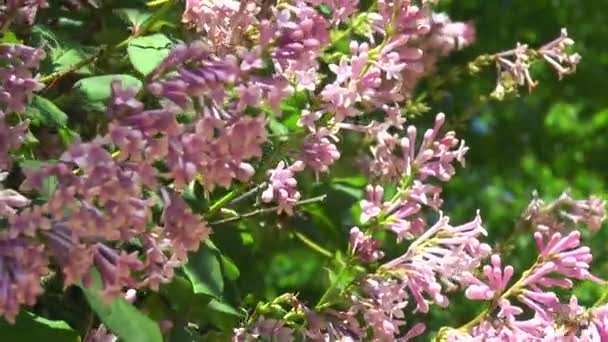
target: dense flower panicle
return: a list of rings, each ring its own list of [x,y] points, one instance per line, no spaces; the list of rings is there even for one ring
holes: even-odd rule
[[[329,43],[329,22],[314,8],[303,1],[299,0],[291,4],[285,4],[279,9],[273,9],[273,20],[264,20],[260,25],[260,45],[271,44],[270,53],[277,73],[289,80],[293,80],[299,89],[315,90],[318,79],[317,70],[319,66],[317,59],[321,49]]]
[[[583,224],[590,230],[595,232],[599,230],[606,219],[606,202],[599,197],[593,196],[583,200],[577,200],[572,198],[568,192],[564,192],[559,198],[547,204],[535,194],[533,199],[528,206],[522,217],[524,221],[530,224],[532,228],[546,234],[550,235],[556,232],[567,232],[571,230],[576,229],[579,224]]]
[[[186,133],[169,141],[168,163],[172,176],[177,186],[181,187],[194,179],[198,173],[202,176],[201,180],[206,189],[212,191],[217,185],[228,189],[234,180],[247,181],[254,173],[253,166],[246,161],[250,159],[262,156],[261,146],[266,141],[266,132],[265,119],[261,117],[242,116],[229,123],[209,115],[205,115],[197,122],[193,133]]]
[[[464,156],[468,150],[463,141],[458,140],[453,131],[447,132],[443,137],[439,137],[440,130],[445,120],[445,115],[441,113],[437,115],[433,129],[428,129],[424,134],[421,144],[417,147],[416,141],[417,131],[414,126],[407,127],[407,136],[400,139],[397,135],[390,135],[384,128],[375,133],[376,144],[371,148],[373,159],[370,164],[370,170],[373,175],[385,180],[399,181],[404,177],[413,176],[421,181],[425,181],[430,178],[435,178],[441,181],[449,181],[455,172],[453,162],[458,162],[464,165]],[[402,155],[395,155],[399,149]]]
[[[8,237],[4,232],[0,236],[0,316],[10,322],[14,323],[20,309],[20,305],[31,305],[35,304],[37,298],[43,291],[39,280],[48,273],[48,259],[44,252],[44,246],[35,244],[31,241],[27,239],[21,238],[14,239]]]
[[[124,289],[145,286],[157,291],[160,284],[170,281],[174,274],[174,269],[185,263],[187,253],[197,249],[201,241],[207,239],[210,231],[202,217],[195,215],[179,195],[158,188],[157,173],[153,163],[166,159],[170,154],[169,143],[184,137],[184,128],[177,123],[174,110],[164,109],[144,111],[141,103],[134,98],[134,90],[122,89],[116,81],[112,86],[113,95],[108,107],[108,115],[112,119],[107,135],[86,143],[75,142],[61,157],[58,163],[45,166],[38,170],[26,171],[27,178],[23,185],[24,190],[42,190],[49,175],[56,177],[56,188],[46,203],[25,209],[9,218],[9,233],[11,238],[45,236],[48,242],[46,253],[55,259],[63,272],[65,286],[82,282],[90,283],[92,266],[99,270],[102,282],[102,295],[109,299],[121,294]],[[152,223],[151,200],[146,197],[146,191],[161,191],[164,202],[161,226],[150,229]],[[129,254],[110,248],[106,242],[125,241],[138,238],[144,250],[141,255],[137,252]],[[259,153],[250,139],[245,139],[246,149],[239,152],[233,148],[224,152],[229,158],[231,153],[247,157]],[[120,154],[116,157],[106,149],[112,145],[119,147]],[[242,131],[252,131],[242,128],[236,134],[240,137],[247,137]]]
[[[381,268],[388,272],[393,273],[397,276],[403,275],[402,281],[407,285],[416,301],[416,307],[418,311],[427,312],[429,307],[427,300],[423,298],[423,293],[427,294],[431,301],[443,306],[448,304],[447,297],[441,294],[441,281],[451,288],[464,285],[466,280],[462,278],[462,274],[479,266],[481,260],[490,253],[490,247],[479,241],[480,236],[487,234],[482,226],[479,215],[471,222],[458,226],[450,226],[448,217],[443,216],[428,230],[412,243],[405,254],[384,264]]]
[[[38,80],[33,71],[37,69],[40,63],[45,57],[44,50],[17,44],[0,44],[0,117],[13,112],[24,112],[26,104],[33,92],[41,89],[43,85]]]
[[[297,189],[297,181],[294,177],[296,172],[299,172],[303,170],[305,166],[302,161],[295,161],[292,165],[286,166],[285,162],[281,161],[274,170],[270,170],[269,172],[268,188],[262,193],[262,200],[267,203],[272,202],[276,202],[278,205],[277,211],[279,214],[283,212],[289,215],[293,215],[293,207],[301,197],[300,193]]]
[[[406,324],[404,310],[408,304],[408,300],[409,296],[404,285],[397,280],[393,279],[385,279],[369,277],[361,284],[363,295],[354,298],[352,307],[349,311],[362,314],[365,322],[373,331],[373,337],[381,341],[394,339],[395,335],[399,334],[400,328]]]
[[[197,30],[205,33],[207,41],[212,45],[215,51],[222,52],[227,50],[240,44],[242,35],[247,31],[248,27],[257,21],[255,17],[259,10],[259,8],[255,1],[250,0],[244,1],[224,0],[187,0],[185,10],[182,17],[182,21],[187,24],[195,26]]]
[[[11,159],[8,154],[9,151],[20,146],[24,138],[28,125],[27,119],[16,125],[11,127],[6,122],[6,115],[16,112],[23,112],[27,103],[34,92],[41,89],[43,85],[38,80],[34,73],[45,56],[44,50],[17,44],[0,44],[0,168],[4,169],[8,167]]]
[[[486,280],[482,281],[467,271],[464,275],[465,281],[469,284],[465,293],[468,298],[474,300],[493,300],[500,309],[495,317],[488,315],[466,333],[453,331],[448,334],[448,341],[463,341],[468,339],[498,341],[502,338],[515,341],[526,339],[533,341],[560,341],[567,337],[577,342],[579,337],[572,334],[566,323],[578,325],[583,319],[584,310],[578,305],[575,297],[571,297],[569,304],[562,304],[556,293],[549,290],[553,287],[570,288],[574,285],[571,279],[602,281],[588,271],[592,256],[588,247],[580,246],[580,232],[574,231],[564,237],[558,232],[547,238],[537,231],[534,235],[539,251],[539,257],[533,267],[523,275],[521,279],[509,288],[508,284],[514,272],[512,266],[501,267],[501,258],[497,255],[492,255],[491,264],[484,266],[483,270]],[[534,319],[521,320],[516,317],[525,312],[521,307],[512,304],[507,297],[511,296],[534,312]]]

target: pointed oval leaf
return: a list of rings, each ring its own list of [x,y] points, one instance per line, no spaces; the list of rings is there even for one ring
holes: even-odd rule
[[[104,324],[116,335],[125,341],[134,342],[162,342],[163,338],[158,324],[140,312],[137,308],[126,301],[122,298],[117,298],[108,304],[100,297],[98,293],[101,287],[101,281],[98,273],[93,271],[93,284],[92,288],[81,287],[91,307],[96,313]]]

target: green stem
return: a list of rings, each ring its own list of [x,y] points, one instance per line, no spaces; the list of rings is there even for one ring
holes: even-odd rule
[[[311,240],[303,234],[299,232],[295,231],[294,234],[295,236],[312,250],[326,257],[331,258],[333,257],[333,253],[332,253]]]
[[[155,1],[150,1],[145,4],[149,7],[153,7],[156,6],[161,5],[171,0],[153,0]]]
[[[241,186],[240,186],[224,195],[224,196],[214,203],[212,205],[207,212],[205,216],[209,217],[208,218],[213,216],[216,212],[225,206],[225,205],[239,194],[243,187]]]
[[[86,58],[75,64],[66,69],[50,74],[41,78],[39,82],[46,84],[47,87],[53,84],[57,80],[66,76],[71,73],[72,73],[93,62],[103,53],[104,49],[102,47],[98,52],[91,56]]]
[[[215,225],[227,223],[235,221],[265,213],[268,213],[277,211],[279,207],[275,205],[274,207],[258,209],[244,214],[240,214],[236,216],[218,220],[208,223],[211,225]],[[322,195],[315,197],[299,201],[294,204],[294,207],[314,203],[324,201],[327,195]]]

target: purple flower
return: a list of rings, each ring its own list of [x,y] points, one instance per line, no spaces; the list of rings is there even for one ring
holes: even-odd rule
[[[255,16],[260,9],[254,0],[238,1],[230,0],[226,1],[214,0],[187,0],[185,10],[182,16],[182,22],[194,26],[197,30],[205,33],[207,39],[216,51],[223,52],[241,43],[242,36],[250,25],[256,22]]]
[[[293,215],[293,207],[301,197],[301,195],[297,189],[297,181],[294,177],[295,173],[303,170],[305,166],[302,161],[297,161],[291,165],[286,167],[285,163],[281,161],[274,170],[270,170],[269,172],[268,188],[262,193],[262,200],[267,203],[274,201],[279,205],[277,211],[280,215],[283,211],[289,215]]]
[[[321,129],[316,133],[310,134],[304,141],[302,145],[302,152],[300,156],[302,161],[311,168],[318,174],[320,172],[328,172],[330,167],[336,160],[340,158],[340,153],[334,142],[329,139],[334,139],[334,135],[329,132],[329,131]]]
[[[34,244],[30,239],[20,238],[8,238],[4,233],[0,237],[0,316],[13,324],[20,310],[20,305],[34,305],[38,296],[43,292],[40,282],[40,278],[48,274],[48,257],[45,255],[43,246]]]
[[[171,242],[173,254],[180,259],[186,259],[188,251],[196,251],[199,247],[200,243],[208,238],[211,231],[201,216],[194,214],[192,210],[184,200],[182,196],[174,193],[170,193],[162,191],[165,203],[165,207],[161,219],[163,223],[163,237],[167,238]]]
[[[465,292],[466,297],[472,300],[492,300],[497,294],[501,294],[506,288],[514,272],[513,266],[509,265],[503,269],[501,266],[501,260],[500,256],[495,254],[491,258],[491,265],[485,265],[483,268],[483,273],[486,277],[487,281],[483,282],[467,271],[464,275],[465,281],[470,284],[467,288]]]
[[[233,55],[228,55],[221,58],[212,55],[207,45],[201,41],[196,41],[188,45],[181,45],[174,47],[165,59],[149,76],[151,80],[147,87],[153,95],[166,98],[183,109],[190,108],[192,104],[192,98],[205,98],[221,104],[226,96],[225,92],[226,84],[234,82],[240,73],[237,59]]]
[[[43,86],[33,74],[34,70],[38,68],[41,61],[45,58],[44,50],[17,44],[0,44],[0,75],[0,119],[6,114],[14,112],[24,112],[26,104],[34,91],[40,90]]]
[[[362,261],[366,263],[370,263],[378,260],[384,258],[384,253],[380,249],[381,245],[381,241],[377,240],[370,236],[365,234],[357,227],[353,227],[350,231],[350,247],[353,253]]]

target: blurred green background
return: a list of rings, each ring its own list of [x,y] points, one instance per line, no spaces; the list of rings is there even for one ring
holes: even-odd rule
[[[493,66],[475,77],[465,77],[448,85],[444,96],[428,105],[433,109],[426,114],[410,121],[422,127],[430,124],[435,113],[443,110],[453,122],[460,117],[472,117],[463,124],[456,127],[458,135],[466,140],[470,148],[466,165],[444,189],[445,211],[456,224],[470,220],[480,208],[491,242],[503,240],[512,235],[515,222],[532,197],[533,190],[537,190],[542,198],[549,200],[556,198],[563,190],[570,189],[574,197],[582,198],[594,194],[607,198],[608,164],[608,100],[605,83],[608,76],[608,52],[606,48],[608,1],[510,0],[474,1],[455,0],[441,2],[439,9],[448,13],[454,21],[473,21],[477,31],[477,42],[470,47],[452,55],[441,62],[440,75],[456,67],[461,67],[481,53],[493,53],[513,48],[518,41],[536,47],[557,37],[562,27],[566,27],[576,43],[575,48],[583,57],[576,74],[559,81],[553,70],[545,66],[533,67],[533,77],[541,83],[530,95],[523,88],[520,97],[477,106],[477,97],[492,92],[496,77]],[[320,184],[311,180],[304,183],[306,197],[326,192],[330,195],[326,204],[307,207],[301,217],[262,222],[272,228],[278,223],[282,232],[266,227],[255,229],[251,220],[240,224],[254,233],[239,234],[237,229],[216,230],[215,238],[239,265],[250,265],[249,269],[243,269],[236,296],[253,293],[250,299],[267,299],[286,291],[296,291],[304,301],[314,304],[328,283],[324,267],[328,265],[328,259],[306,247],[288,232],[300,231],[330,251],[345,250],[347,232],[353,224],[352,214],[366,182],[354,172],[352,165],[343,162],[335,167],[338,178],[331,184],[321,176]],[[428,321],[430,334],[444,324],[456,325],[468,321],[481,309],[478,303],[464,301],[461,296],[455,296],[448,310],[433,310],[429,316],[417,316],[409,321]],[[521,272],[531,264],[536,252],[531,234],[524,233],[516,237],[512,252],[505,259]],[[608,232],[605,228],[595,235],[585,234],[585,241],[594,251],[594,268],[597,275],[608,278],[608,255],[605,244]],[[596,285],[583,284],[576,290],[582,302],[590,305],[602,292]],[[402,247],[389,248],[388,255],[395,255]],[[242,248],[238,240],[247,242],[252,238],[256,239]],[[347,150],[350,145],[347,137],[341,146]]]

